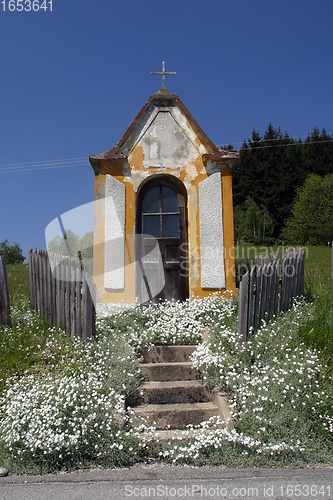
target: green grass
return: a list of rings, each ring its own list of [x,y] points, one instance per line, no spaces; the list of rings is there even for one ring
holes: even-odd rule
[[[57,346],[57,353],[54,353],[55,359],[59,360],[63,356],[65,351],[67,357],[70,341],[58,329],[52,328],[43,318],[33,315],[26,317],[22,316],[22,310],[29,310],[29,270],[27,264],[19,264],[15,265],[6,265],[10,301],[12,324],[11,328],[6,328],[0,325],[0,395],[4,387],[8,378],[16,375],[21,376],[26,370],[42,372],[49,368],[50,363],[48,359],[43,358],[42,353],[48,338],[51,334],[58,339]]]
[[[13,305],[19,300],[23,298],[29,299],[29,268],[27,264],[18,264],[14,265],[7,265],[6,267],[8,282],[10,301],[11,305]]]
[[[28,370],[31,372],[38,372],[42,373],[50,369],[54,370],[58,362],[65,357],[69,360],[71,349],[71,340],[56,328],[52,328],[46,321],[34,314],[20,318],[20,311],[14,307],[14,320],[11,327],[7,328],[0,326],[0,395],[6,384],[6,380],[13,376],[21,376]],[[50,336],[54,337],[55,342],[52,355],[52,364],[49,357],[45,356],[45,347]],[[18,307],[28,309],[28,304],[22,301]]]
[[[310,247],[305,269],[305,296],[307,300],[312,301],[315,305],[315,312],[312,318],[300,329],[300,335],[309,347],[317,349],[320,353],[321,358],[327,366],[330,373],[333,373],[333,303],[332,278],[331,249],[326,247]]]

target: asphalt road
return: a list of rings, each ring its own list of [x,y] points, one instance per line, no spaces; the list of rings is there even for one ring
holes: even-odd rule
[[[0,478],[0,500],[104,500],[147,499],[157,498],[162,500],[171,499],[219,499],[228,500],[243,499],[248,500],[256,498],[261,500],[266,499],[280,500],[299,499],[325,500],[333,497],[333,468],[301,469],[277,469],[259,468],[233,469],[222,467],[204,467],[174,466],[157,463],[146,465],[139,465],[129,468],[107,470],[97,469],[72,473],[36,476],[10,476]]]

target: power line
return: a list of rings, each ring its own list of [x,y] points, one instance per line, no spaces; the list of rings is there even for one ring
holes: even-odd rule
[[[277,137],[279,138],[266,139],[262,138],[257,140],[250,140],[252,139],[245,140],[241,142],[237,142],[229,141],[230,144],[234,145],[243,144],[248,142],[257,143],[255,142],[268,141],[279,141],[284,139],[286,140],[297,141],[302,138],[307,137],[309,137],[306,135],[302,135],[304,136],[299,136],[298,139],[288,136]],[[226,141],[222,144],[226,145]]]
[[[319,141],[299,142],[294,142],[285,144],[269,145],[257,146],[251,147],[251,150],[258,149],[264,149],[281,147],[296,146],[304,146],[316,144],[331,143],[333,143],[333,142],[332,138],[331,140]],[[265,139],[263,140],[269,141],[272,139]],[[257,142],[262,142],[260,141],[253,141],[254,143]]]
[[[0,165],[0,173],[8,173],[10,172],[15,173],[24,171],[39,170],[51,169],[58,168],[64,168],[82,166],[86,166],[87,158],[83,157],[84,158],[78,158],[58,160],[50,160],[42,162],[35,162]],[[82,161],[85,160],[85,162]]]
[[[25,168],[23,167],[19,170],[14,170],[9,168],[7,169],[1,170],[0,168],[0,174],[5,173],[16,173],[29,171],[38,170],[53,169],[62,168],[66,168],[82,166],[86,166],[88,165],[81,163],[83,164],[79,164],[73,165],[72,164],[66,165],[57,165],[53,166],[37,167]]]
[[[41,162],[26,162],[22,163],[6,164],[0,165],[0,167],[18,166],[33,165],[43,165],[49,163],[56,163],[72,161],[79,160],[85,160],[88,158],[84,157],[82,157],[78,158],[63,159],[57,160],[48,160]]]

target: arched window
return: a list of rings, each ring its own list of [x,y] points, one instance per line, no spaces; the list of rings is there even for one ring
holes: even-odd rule
[[[177,194],[172,188],[162,185],[157,185],[149,190],[145,196],[142,209],[142,232],[145,234],[149,234],[157,238],[166,238],[175,237],[179,238],[179,206]]]
[[[188,296],[188,286],[187,265],[185,261],[188,256],[187,249],[187,235],[186,198],[185,191],[180,182],[171,178],[161,176],[151,180],[144,185],[139,193],[137,203],[136,232],[142,236],[138,250],[137,262],[140,262],[140,272],[143,277],[141,281],[137,275],[138,282],[137,293],[139,297],[149,296],[149,302],[157,302],[161,300],[185,300]],[[154,287],[162,275],[164,277],[165,287],[155,295]],[[152,250],[156,244],[157,239],[160,258],[154,259]],[[145,257],[149,254],[149,259]]]

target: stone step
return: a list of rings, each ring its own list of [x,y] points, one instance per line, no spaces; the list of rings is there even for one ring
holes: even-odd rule
[[[153,433],[153,437],[155,441],[165,441],[169,440],[174,441],[178,441],[187,440],[195,437],[195,436],[208,434],[211,430],[209,428],[205,429],[199,428],[189,428],[185,429],[167,429],[169,430],[159,429]],[[151,434],[145,433],[145,437],[151,436]]]
[[[144,404],[158,404],[181,403],[185,403],[208,402],[212,401],[212,393],[204,382],[200,380],[185,380],[183,381],[155,381],[145,382],[142,387],[142,394],[133,401],[128,403],[130,406]]]
[[[192,367],[192,362],[188,362],[160,363],[142,363],[141,368],[142,374],[145,381],[170,381],[193,380],[199,380],[201,377],[200,373],[197,369]]]
[[[162,441],[173,440],[182,441],[180,440],[191,439],[194,435],[193,431],[192,429],[184,430],[175,429],[169,430],[164,430],[158,429],[154,434],[154,440]]]
[[[148,349],[142,352],[143,359],[144,363],[158,363],[181,362],[185,362],[190,360],[190,355],[196,350],[197,346],[195,345],[190,346],[188,345],[184,345],[182,346],[152,346],[148,351]]]
[[[157,404],[141,405],[133,408],[134,418],[136,417],[145,420],[148,425],[155,425],[157,429],[184,429],[190,424],[194,426],[206,421],[213,416],[218,415],[218,408],[213,402],[205,402],[203,403],[171,404]]]

